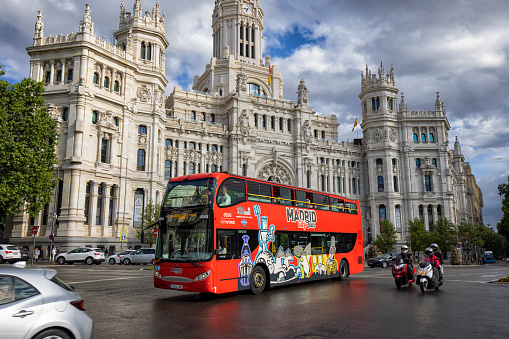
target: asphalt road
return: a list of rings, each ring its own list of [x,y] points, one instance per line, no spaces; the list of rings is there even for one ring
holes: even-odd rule
[[[143,266],[78,265],[50,266],[59,272],[58,277],[73,285],[85,301],[85,308],[95,321],[95,338],[123,339],[130,338],[397,338],[405,337],[418,338],[507,338],[509,333],[509,284],[495,284],[490,282],[509,275],[509,263],[500,262],[484,266],[445,266],[445,282],[440,290],[422,294],[417,286],[404,287],[400,290],[396,289],[390,268],[366,268],[362,273],[349,277],[348,281],[329,280],[276,288],[255,296],[245,292],[222,295],[212,295],[155,289],[152,280],[152,272]]]

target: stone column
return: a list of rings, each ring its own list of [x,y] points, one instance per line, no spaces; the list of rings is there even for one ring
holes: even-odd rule
[[[101,183],[91,182],[90,193],[89,215],[90,216],[89,221],[89,230],[88,235],[93,236],[97,236],[96,232],[95,231],[96,226],[97,206],[98,190],[98,186]]]
[[[65,59],[63,59],[65,58],[61,59],[62,69],[62,73],[60,81],[60,83],[64,83],[65,81]]]
[[[52,85],[54,84],[54,78],[55,62],[56,61],[52,60],[50,62],[51,67],[50,70],[50,80],[49,84]]]

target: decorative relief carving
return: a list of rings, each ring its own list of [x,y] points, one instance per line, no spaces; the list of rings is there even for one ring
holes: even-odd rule
[[[266,164],[258,173],[257,178],[270,181],[291,185],[291,177],[285,169],[279,165],[275,164]]]
[[[166,146],[165,149],[165,160],[177,160],[178,158],[179,152],[178,148],[170,146]]]
[[[395,142],[397,139],[397,134],[396,129],[392,128],[390,128],[389,131],[389,139],[391,142]]]
[[[309,120],[306,120],[303,125],[302,129],[303,133],[302,131],[303,138],[306,143],[311,143],[312,139],[311,124]]]
[[[383,139],[383,134],[384,136],[383,129],[381,128],[375,128],[371,133],[371,137],[373,141],[377,142],[381,142]]]
[[[318,173],[319,175],[323,175],[328,176],[329,168],[330,167],[326,164],[319,164],[318,167]]]
[[[138,137],[138,146],[141,147],[146,147],[147,143],[147,135],[143,134],[139,134]]]
[[[184,151],[184,156],[183,154],[184,161],[189,162],[200,162],[201,158],[201,153],[199,150],[195,149],[187,149],[185,150]]]
[[[218,166],[222,164],[223,160],[223,154],[216,151],[212,152],[207,152],[206,155],[206,163],[210,165],[216,165]]]
[[[248,136],[249,134],[250,128],[249,121],[249,117],[247,113],[247,109],[246,111],[245,108],[239,116],[239,121],[240,131],[244,137]]]
[[[142,84],[138,89],[137,93],[137,97],[139,98],[141,102],[146,102],[150,99],[151,93],[150,89],[146,84]]]

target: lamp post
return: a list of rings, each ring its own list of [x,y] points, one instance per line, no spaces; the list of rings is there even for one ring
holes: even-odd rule
[[[120,155],[116,155],[120,158],[121,158],[120,163],[121,161],[120,171],[120,175],[121,177],[122,167],[122,159],[125,159],[126,161],[125,181],[124,190],[124,203],[122,219],[122,227],[124,227],[125,216],[126,210],[126,206],[127,186],[127,180],[128,162],[128,158]],[[123,249],[123,244],[122,240],[120,241],[121,245],[121,252]],[[120,194],[121,186],[119,186],[119,197],[120,199]]]
[[[55,190],[54,205],[54,207],[52,217],[52,224],[50,236],[49,259],[49,261],[52,261],[52,253],[53,247],[54,231],[55,219],[57,218],[58,204],[58,199],[59,179],[59,165],[57,164],[53,164],[54,169],[56,166],[57,170],[57,178],[56,176],[57,182]]]

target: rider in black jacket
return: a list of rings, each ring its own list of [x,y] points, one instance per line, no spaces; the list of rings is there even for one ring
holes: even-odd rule
[[[414,274],[413,259],[412,255],[408,250],[408,246],[406,245],[402,245],[401,248],[401,254],[397,257],[400,257],[403,261],[404,262],[408,264],[407,269],[408,274],[411,280],[415,279],[414,278],[413,272]],[[400,263],[395,263],[398,264]]]
[[[432,243],[430,247],[432,248],[434,253],[433,254],[438,258],[440,262],[439,273],[439,281],[440,283],[443,282],[443,256],[441,252],[439,250],[438,244],[434,243]]]

